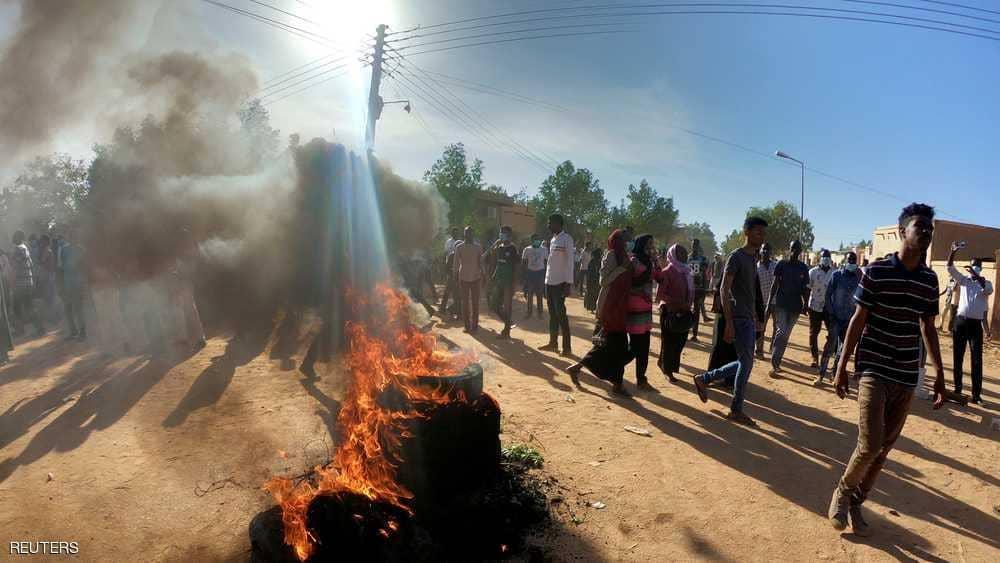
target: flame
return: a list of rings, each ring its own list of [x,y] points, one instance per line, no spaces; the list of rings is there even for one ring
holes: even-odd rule
[[[282,508],[286,544],[292,546],[299,559],[304,561],[312,554],[315,540],[307,529],[307,511],[311,501],[319,494],[347,492],[362,495],[373,501],[386,502],[407,511],[412,494],[396,481],[396,466],[387,452],[397,452],[404,436],[403,423],[420,416],[415,410],[397,411],[387,409],[378,403],[379,396],[390,386],[402,392],[411,404],[444,403],[459,400],[443,386],[431,387],[418,384],[417,376],[436,376],[458,373],[475,359],[469,354],[454,355],[437,349],[435,336],[420,332],[410,321],[408,296],[386,285],[378,285],[370,298],[348,290],[349,302],[354,304],[354,318],[364,320],[347,322],[348,348],[345,363],[351,374],[350,383],[337,419],[342,439],[331,463],[315,469],[314,479],[297,482],[284,477],[275,477],[264,485]],[[381,533],[385,536],[398,528],[397,522],[389,521]]]

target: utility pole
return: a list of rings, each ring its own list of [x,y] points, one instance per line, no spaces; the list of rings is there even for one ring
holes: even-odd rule
[[[372,63],[372,69],[368,107],[368,116],[365,139],[367,148],[371,150],[374,146],[376,123],[382,113],[383,101],[380,95],[380,89],[382,74],[382,68],[385,37],[387,26],[381,23],[377,28],[376,40],[374,48],[374,57]]]

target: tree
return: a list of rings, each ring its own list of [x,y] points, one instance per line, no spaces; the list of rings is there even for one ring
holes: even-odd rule
[[[763,208],[759,207],[753,207],[748,210],[747,217],[754,216],[760,217],[768,221],[767,234],[767,241],[771,246],[775,255],[786,254],[790,244],[794,240],[800,240],[804,251],[810,251],[814,242],[813,226],[808,220],[802,221],[795,206],[789,202],[779,201],[772,206]]]
[[[242,108],[238,112],[242,132],[248,136],[250,153],[254,163],[274,158],[278,152],[280,131],[270,127],[269,111],[264,107],[259,99],[252,99]],[[295,145],[298,145],[298,135],[295,135]]]
[[[73,220],[88,192],[87,163],[64,154],[53,154],[45,157],[37,157],[0,193],[0,223],[12,232],[17,229],[42,234],[53,228],[60,228]],[[8,240],[11,233],[7,232],[4,239]]]
[[[589,170],[582,168],[578,169],[568,160],[557,166],[556,172],[544,180],[537,195],[531,200],[531,205],[536,214],[539,229],[543,232],[548,216],[554,213],[562,214],[566,222],[566,230],[577,239],[581,239],[588,232],[594,232],[606,225],[607,213],[607,201],[598,181]]]
[[[691,241],[696,238],[700,241],[703,252],[706,257],[711,257],[718,253],[718,245],[714,233],[707,223],[698,222],[683,225],[678,235],[674,237],[674,242],[678,242],[685,246],[690,252],[691,246]]]
[[[674,239],[681,229],[677,222],[678,212],[674,207],[672,198],[666,198],[661,196],[643,179],[638,187],[630,184],[627,189],[626,200],[609,212],[610,226],[616,228],[630,225],[634,227],[637,234],[652,234],[657,241],[666,242]]]
[[[465,149],[462,143],[447,145],[441,156],[424,175],[423,180],[435,187],[449,206],[448,219],[450,226],[460,226],[472,223],[474,218],[474,207],[475,195],[484,188],[483,175],[483,162],[477,158],[469,166]]]
[[[745,242],[744,236],[741,229],[735,229],[729,233],[729,234],[723,242],[722,247],[722,254],[727,255],[743,246]]]

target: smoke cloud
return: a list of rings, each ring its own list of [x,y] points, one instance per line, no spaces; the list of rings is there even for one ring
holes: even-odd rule
[[[28,0],[17,2],[6,0],[4,4],[16,4],[19,9],[19,20],[14,35],[0,56],[0,154],[3,159],[21,158],[29,150],[45,146],[56,133],[90,110],[101,89],[99,77],[102,61],[121,51],[127,28],[140,10],[140,3],[133,0]]]

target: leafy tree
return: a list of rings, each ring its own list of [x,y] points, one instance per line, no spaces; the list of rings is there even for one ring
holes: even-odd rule
[[[278,152],[280,131],[270,127],[269,111],[264,107],[259,99],[253,99],[237,112],[241,125],[241,129],[249,138],[252,162],[258,162],[274,158]],[[298,135],[295,135],[295,145],[298,145]]]
[[[722,254],[726,255],[742,247],[746,243],[741,229],[735,229],[729,233],[729,234],[723,242],[722,247]]]
[[[626,200],[611,210],[609,216],[613,227],[630,225],[634,227],[637,234],[645,233],[652,234],[657,241],[664,242],[674,239],[680,230],[677,220],[678,212],[674,207],[672,198],[666,198],[661,196],[643,179],[638,187],[630,184],[627,189]]]
[[[9,231],[2,234],[9,235],[17,229],[42,234],[53,228],[57,229],[72,221],[78,212],[82,201],[88,193],[89,185],[87,176],[88,166],[86,162],[74,159],[67,154],[54,154],[35,158],[0,194],[0,223]],[[10,240],[8,235],[2,240]]]
[[[800,240],[805,251],[811,250],[814,242],[813,226],[808,220],[802,221],[799,216],[797,208],[789,202],[780,201],[771,206],[763,208],[753,207],[748,210],[747,216],[758,216],[763,218],[768,222],[767,233],[767,240],[771,245],[775,255],[781,255],[786,254],[792,240]]]
[[[540,232],[544,232],[548,216],[554,213],[559,213],[565,217],[567,231],[577,239],[582,239],[587,232],[594,232],[606,227],[608,205],[599,182],[587,168],[576,169],[571,161],[565,161],[557,167],[555,172],[544,180],[537,195],[531,200],[531,206],[535,211]]]
[[[464,145],[461,142],[447,146],[441,156],[424,175],[423,180],[435,187],[449,206],[448,218],[449,226],[460,226],[472,223],[474,218],[474,207],[475,195],[484,188],[483,175],[483,162],[477,158],[469,165]]]
[[[718,246],[714,233],[708,224],[703,222],[694,222],[682,226],[678,234],[672,242],[678,242],[684,245],[690,251],[692,239],[698,239],[701,243],[703,254],[708,257],[711,257],[718,253]]]

